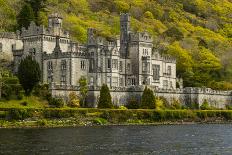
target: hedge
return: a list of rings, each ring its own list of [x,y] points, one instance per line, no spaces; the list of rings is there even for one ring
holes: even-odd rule
[[[76,118],[80,117],[93,118],[102,118],[112,123],[121,123],[126,122],[130,120],[145,120],[150,122],[165,121],[188,120],[196,121],[209,119],[213,118],[218,119],[228,120],[232,120],[232,110],[160,110],[140,109],[136,109],[132,110],[132,109],[127,110],[115,109],[105,109],[83,108],[78,109],[76,108],[46,108],[42,109],[30,108],[1,108],[0,113],[1,119],[16,120],[23,120],[29,118],[47,118],[45,119],[54,118],[68,118],[72,117]]]

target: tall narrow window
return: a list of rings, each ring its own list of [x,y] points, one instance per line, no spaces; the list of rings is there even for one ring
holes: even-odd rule
[[[171,66],[168,66],[167,72],[169,76],[170,74],[171,76]]]
[[[113,59],[112,62],[112,68],[114,69],[118,69],[118,60],[117,59]]]
[[[52,61],[48,61],[47,64],[48,71],[49,70],[53,70],[53,65]]]
[[[62,75],[61,78],[61,84],[66,84],[66,75]]]
[[[107,68],[110,69],[111,67],[111,59],[107,59]]]
[[[168,88],[168,81],[167,80],[163,80],[163,86],[164,88]]]
[[[131,66],[129,62],[127,65],[127,72],[130,72],[131,70]]]
[[[123,65],[121,60],[119,66],[119,71],[122,72],[123,68],[122,70]]]
[[[3,46],[1,42],[0,45],[0,52],[3,52]]]
[[[81,60],[81,69],[83,70],[87,69],[86,68],[85,60]]]
[[[61,60],[61,70],[66,70],[67,66],[66,65],[66,60]]]
[[[153,65],[153,80],[158,81],[160,78],[160,65]]]
[[[120,78],[119,81],[119,85],[122,86],[123,86],[123,78]]]

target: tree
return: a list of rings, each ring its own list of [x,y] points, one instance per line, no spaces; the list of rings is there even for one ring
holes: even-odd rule
[[[22,8],[18,16],[17,15],[18,28],[21,29],[23,27],[28,28],[31,22],[34,21],[35,21],[34,13],[32,7],[28,4],[26,3]]]
[[[18,73],[18,77],[20,82],[22,86],[25,91],[25,93],[28,97],[30,95],[33,89],[39,82],[41,78],[41,73],[39,65],[35,60],[33,60],[31,56],[27,56],[26,58],[22,60],[19,66]]]
[[[108,86],[105,84],[103,84],[100,91],[100,96],[98,106],[98,108],[112,108],[113,106],[112,102],[111,98],[112,100]]]
[[[82,76],[79,80],[80,90],[80,92],[82,104],[81,106],[84,107],[85,105],[85,100],[87,96],[88,91],[87,80],[86,78]]]
[[[143,92],[141,102],[141,108],[146,109],[154,109],[155,107],[155,97],[153,91],[146,86]]]

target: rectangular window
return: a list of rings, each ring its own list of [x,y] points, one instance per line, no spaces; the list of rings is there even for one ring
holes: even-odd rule
[[[119,66],[119,71],[122,72],[123,65],[121,60]]]
[[[53,65],[52,61],[48,61],[47,64],[48,71],[49,70],[53,70]]]
[[[53,76],[51,75],[49,75],[47,81],[48,83],[52,83],[53,81]]]
[[[1,42],[0,45],[0,52],[3,52],[3,46]]]
[[[89,71],[93,71],[94,69],[94,59],[90,59],[89,62]]]
[[[113,77],[112,80],[112,86],[117,87],[118,85],[118,78],[117,77]]]
[[[110,69],[111,67],[111,59],[107,59],[107,68]]]
[[[67,68],[66,64],[66,60],[61,60],[61,70],[66,70],[66,66]]]
[[[142,62],[142,71],[144,72],[148,72],[149,74],[150,70],[150,63],[148,62]]]
[[[135,78],[132,78],[131,80],[131,84],[133,85],[137,84],[135,82]]]
[[[170,74],[171,76],[171,66],[168,66],[167,72],[169,76]]]
[[[146,62],[142,62],[142,71],[145,72],[147,71],[147,66]]]
[[[122,86],[123,86],[123,78],[120,78],[119,85]]]
[[[110,88],[111,84],[111,77],[107,77],[107,84]]]
[[[153,67],[153,80],[157,81],[158,80],[160,79],[160,65],[153,65],[152,69]]]
[[[85,60],[81,60],[81,69],[83,70],[87,69],[86,68]]]
[[[61,84],[66,84],[66,75],[62,75],[61,78]]]
[[[168,88],[168,81],[167,80],[163,80],[163,86],[164,88]]]
[[[92,86],[94,85],[94,78],[92,77],[90,77],[90,84],[89,82],[90,86]]]
[[[113,59],[112,62],[112,68],[114,69],[118,69],[118,60],[117,59]]]
[[[131,70],[131,66],[129,62],[127,65],[127,72],[130,72]]]

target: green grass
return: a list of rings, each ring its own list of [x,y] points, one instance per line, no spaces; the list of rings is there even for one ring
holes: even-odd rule
[[[8,100],[10,101],[4,100],[0,100],[0,108],[41,108],[48,107],[48,102],[40,99],[40,98],[33,96],[29,96],[31,97],[25,97],[21,100]],[[27,105],[26,106],[21,103],[26,102],[27,102]]]

